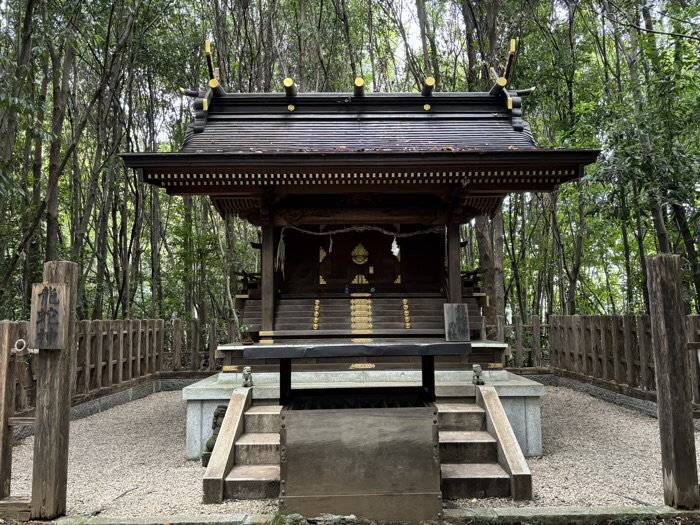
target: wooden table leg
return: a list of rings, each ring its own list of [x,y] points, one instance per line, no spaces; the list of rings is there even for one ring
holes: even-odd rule
[[[427,400],[432,402],[436,400],[435,385],[435,371],[434,356],[430,355],[424,355],[422,358],[422,384],[427,396]]]
[[[291,371],[292,373],[291,359],[280,359],[280,404],[283,406],[289,402],[291,391]]]

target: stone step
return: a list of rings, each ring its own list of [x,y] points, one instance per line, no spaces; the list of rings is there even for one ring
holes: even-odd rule
[[[444,499],[469,498],[502,497],[510,497],[510,477],[501,466],[496,463],[484,463],[454,464],[448,463],[441,465],[442,480],[441,485],[442,494]]]
[[[280,438],[279,433],[245,433],[235,442],[235,465],[266,465],[279,464],[280,458]]]
[[[439,431],[440,453],[440,459],[442,464],[461,463],[497,463],[497,442],[487,431]]]
[[[282,406],[278,405],[261,405],[251,407],[245,414],[245,433],[278,433],[280,428],[280,420],[279,418]]]
[[[444,403],[440,402],[436,403],[439,413],[439,427],[440,431],[470,431],[485,430],[485,411],[480,407],[474,403]]]
[[[240,465],[234,466],[225,479],[224,486],[224,499],[255,499],[278,498],[280,490],[280,469],[279,465]]]

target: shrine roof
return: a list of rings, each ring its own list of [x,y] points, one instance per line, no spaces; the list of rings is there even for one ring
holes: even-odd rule
[[[206,113],[199,116],[189,128],[180,153],[253,153],[264,155],[279,153],[389,152],[481,151],[536,149],[536,144],[528,126],[508,108],[506,98],[476,93],[436,93],[428,97],[417,94],[370,94],[359,97],[344,93],[308,94],[291,97],[280,94],[212,96]]]
[[[269,93],[228,94],[210,90],[195,99],[195,119],[188,128],[183,145],[178,153],[131,153],[122,155],[128,167],[141,170],[143,181],[168,188],[173,193],[208,193],[209,179],[228,180],[232,183],[256,184],[270,177],[269,183],[287,178],[291,184],[296,178],[345,175],[349,178],[380,173],[400,174],[419,171],[424,175],[465,175],[466,171],[478,169],[483,174],[496,170],[521,170],[520,175],[558,175],[555,184],[578,177],[581,166],[594,162],[599,152],[594,150],[539,149],[528,124],[521,119],[521,92],[504,90],[493,93],[386,93],[355,95],[348,93],[295,94]]]

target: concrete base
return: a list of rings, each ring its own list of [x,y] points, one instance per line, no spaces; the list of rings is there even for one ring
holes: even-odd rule
[[[481,373],[486,384],[496,389],[523,453],[526,457],[542,455],[540,399],[544,392],[544,385],[531,380],[502,370],[488,370]],[[218,405],[227,404],[235,387],[242,385],[242,374],[222,372],[183,388],[183,398],[187,403],[186,458],[192,460],[199,459],[205,444],[213,433],[212,424],[213,413]],[[360,370],[333,372],[293,372],[292,377],[292,388],[357,388],[375,386],[396,386],[419,385],[421,381],[421,371],[392,371]],[[438,402],[454,398],[472,398],[476,395],[471,371],[436,371],[436,387]],[[253,405],[277,404],[279,400],[279,373],[255,373],[253,377]]]

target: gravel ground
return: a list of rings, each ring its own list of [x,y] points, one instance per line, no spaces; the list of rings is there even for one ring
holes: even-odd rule
[[[528,459],[533,479],[533,501],[515,503],[507,499],[459,500],[452,502],[461,507],[547,506],[614,506],[663,505],[662,477],[658,421],[654,418],[606,402],[586,394],[559,387],[546,387],[546,393],[542,399],[543,447],[544,456]],[[696,446],[700,451],[700,432],[695,432]]]
[[[68,499],[68,515],[98,514],[113,517],[127,517],[181,515],[274,513],[277,509],[275,501],[233,501],[218,505],[201,505],[203,469],[199,463],[184,460],[185,436],[185,404],[181,399],[181,391],[159,393],[71,423]],[[663,504],[658,426],[655,419],[565,388],[547,387],[542,402],[544,457],[528,460],[533,475],[534,501],[516,504],[506,499],[462,500],[447,502],[449,506],[474,507],[531,506],[594,506]],[[33,438],[27,438],[14,448],[12,495],[30,494]],[[700,447],[700,431],[696,436],[696,442]]]
[[[276,504],[269,501],[233,501],[218,505],[205,505],[201,503],[204,469],[200,463],[184,460],[186,408],[180,391],[153,394],[147,397],[71,423],[69,461],[67,515],[103,515],[113,517],[126,517],[219,514],[266,514],[276,512]],[[27,495],[31,493],[31,461],[33,453],[33,438],[27,438],[13,449],[12,495]]]

